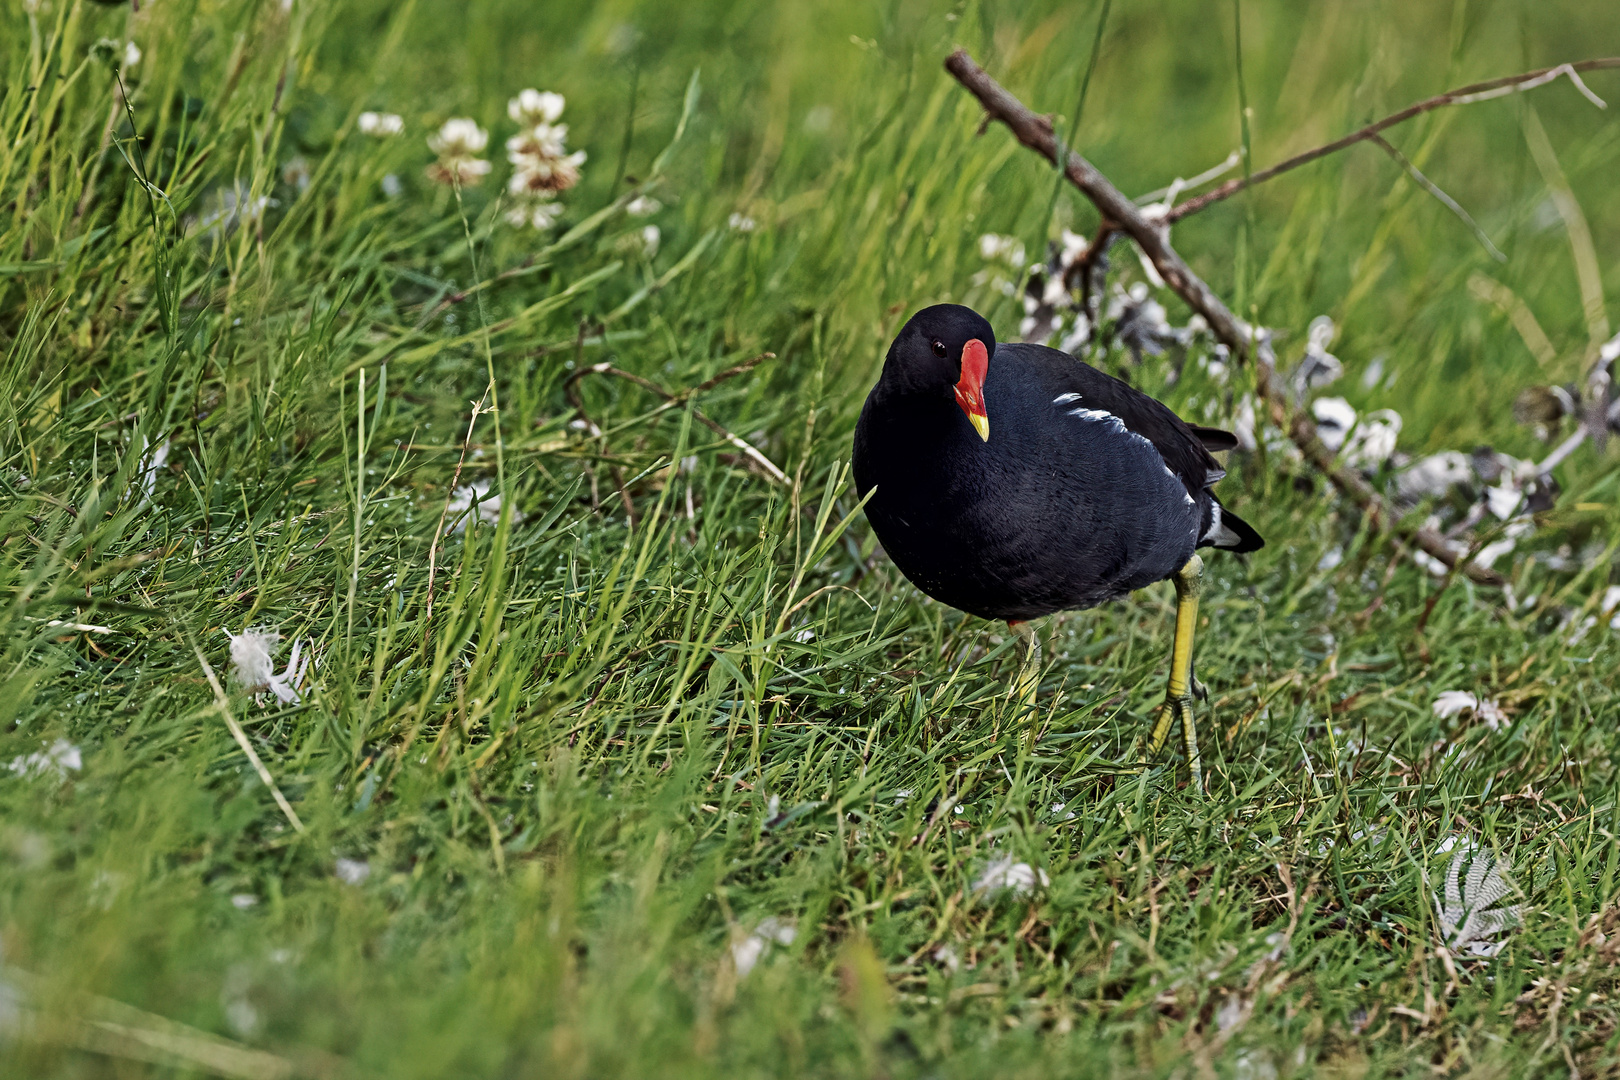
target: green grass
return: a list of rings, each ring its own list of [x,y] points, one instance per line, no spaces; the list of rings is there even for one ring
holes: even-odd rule
[[[998,128],[975,138],[975,105],[939,68],[958,42],[1038,111],[1072,111],[1101,5],[1044,3],[578,4],[155,1],[130,9],[56,0],[0,17],[0,763],[70,741],[83,760],[65,779],[0,771],[0,1068],[9,1077],[276,1075],[277,1060],[316,1076],[1350,1076],[1604,1074],[1620,1069],[1611,949],[1582,931],[1617,901],[1620,638],[1601,622],[1573,643],[1569,613],[1595,614],[1614,569],[1620,488],[1612,450],[1584,447],[1559,469],[1560,501],[1505,567],[1526,604],[1419,572],[1331,492],[1275,454],[1233,461],[1221,494],[1271,541],[1249,561],[1214,557],[1198,653],[1208,798],[1189,793],[1178,756],[1142,776],[1115,771],[1163,690],[1170,587],[1051,621],[1039,715],[1008,713],[1014,646],[1001,629],[925,601],[877,553],[846,476],[851,425],[890,336],[909,311],[942,298],[976,303],[1011,337],[1017,305],[973,281],[984,231],[1044,240],[1053,175]],[[1620,127],[1562,82],[1527,96],[1426,115],[1394,139],[1511,257],[1498,266],[1459,223],[1372,147],[1357,147],[1176,226],[1176,242],[1198,271],[1300,353],[1311,317],[1332,314],[1353,404],[1401,411],[1406,453],[1491,445],[1524,458],[1547,452],[1509,408],[1521,385],[1579,378],[1592,334],[1568,237],[1524,133],[1539,122],[1588,225],[1605,285],[1620,283]],[[1246,4],[1242,63],[1256,165],[1265,165],[1449,85],[1620,49],[1620,10],[1576,1],[1438,4]],[[1077,142],[1126,191],[1146,191],[1219,162],[1240,140],[1231,7],[1162,0],[1113,5]],[[591,156],[549,241],[499,219],[506,99],[527,85],[565,92],[571,143]],[[1451,862],[1447,837],[1501,852],[1527,913],[1492,959],[1443,955],[1434,902]],[[312,643],[320,665],[299,705],[208,686],[245,626]],[[427,132],[457,114],[491,128],[496,177],[458,200],[425,180]],[[1233,398],[1192,362],[1173,387],[1156,360],[1132,378],[1203,422],[1229,421]],[[776,356],[671,408],[631,381],[587,373],[572,384],[601,437],[577,429],[565,379],[601,361],[680,392],[767,350]],[[1467,282],[1482,272],[1519,294],[1558,351],[1546,367]],[[457,468],[517,510],[434,540]],[[642,185],[665,204],[657,256],[638,254],[621,200]],[[91,44],[134,35],[145,55],[128,77],[133,126]],[[1050,884],[1024,896],[974,890],[988,865],[1008,856],[1045,870]],[[1507,725],[1433,716],[1434,696],[1457,688],[1500,700]],[[235,191],[274,203],[240,228],[186,228]],[[767,917],[796,930],[740,976],[732,954]],[[698,419],[693,406],[764,452],[790,479],[776,484]],[[304,828],[296,831],[227,729],[238,722]],[[277,1056],[207,1064],[195,1028]],[[402,113],[406,135],[377,141],[354,130],[362,108]],[[1092,230],[1095,214],[1064,191],[1051,224]],[[1620,102],[1620,75],[1595,73],[1593,91]],[[370,868],[356,885],[337,876],[339,858]],[[1397,381],[1362,385],[1375,356]],[[1121,248],[1116,281],[1141,275]]]

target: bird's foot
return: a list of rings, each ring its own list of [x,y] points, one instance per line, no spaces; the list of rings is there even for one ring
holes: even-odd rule
[[[1200,796],[1203,791],[1201,760],[1197,744],[1193,691],[1189,690],[1179,695],[1169,696],[1156,712],[1155,719],[1145,740],[1140,760],[1144,766],[1162,749],[1173,726],[1179,721],[1182,731],[1190,767],[1192,786]]]

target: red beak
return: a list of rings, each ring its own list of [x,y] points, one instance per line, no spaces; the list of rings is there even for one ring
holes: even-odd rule
[[[971,339],[964,346],[961,361],[961,373],[959,381],[955,386],[955,399],[983,441],[989,441],[989,426],[983,396],[983,383],[987,375],[988,361],[988,351],[983,342],[977,339]]]

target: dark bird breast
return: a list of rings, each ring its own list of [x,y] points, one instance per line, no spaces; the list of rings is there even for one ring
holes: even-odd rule
[[[878,384],[865,404],[856,432],[854,470],[860,494],[877,488],[865,511],[890,558],[913,583],[938,601],[985,618],[1020,620],[1099,604],[1168,577],[1187,562],[1211,520],[1213,499],[1206,489],[1222,473],[1193,431],[1158,402],[1059,351],[1026,344],[999,344],[994,351],[984,389],[991,436],[982,442],[949,394],[895,393]]]

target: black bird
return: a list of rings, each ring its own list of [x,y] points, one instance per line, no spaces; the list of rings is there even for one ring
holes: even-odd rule
[[[967,306],[937,305],[915,313],[890,346],[879,380],[867,398],[854,434],[854,476],[869,520],[891,559],[912,583],[937,600],[983,618],[1005,620],[1029,642],[1018,692],[1031,695],[1039,659],[1034,636],[1024,621],[1062,610],[1086,609],[1165,579],[1174,580],[1179,602],[1167,698],[1144,742],[1148,754],[1160,750],[1175,719],[1181,720],[1195,786],[1202,782],[1192,707],[1191,653],[1202,567],[1200,546],[1249,553],[1265,543],[1252,527],[1224,508],[1209,489],[1225,474],[1211,452],[1236,447],[1232,434],[1188,424],[1153,398],[1059,350],[1031,344],[997,343],[990,323]]]

